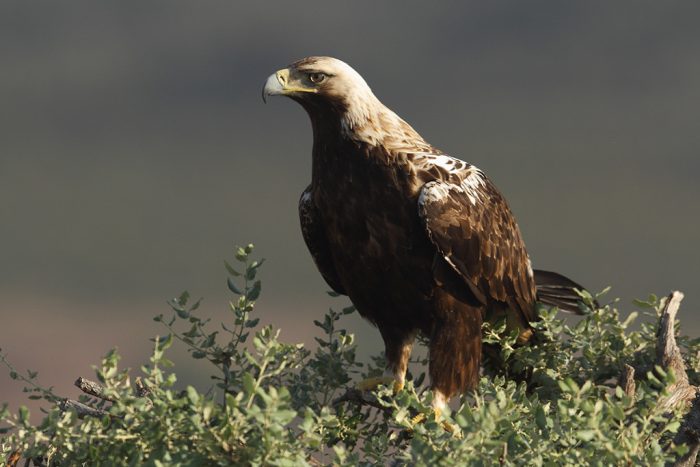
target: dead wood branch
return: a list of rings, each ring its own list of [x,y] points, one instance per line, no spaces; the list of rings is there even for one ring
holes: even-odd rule
[[[90,417],[95,417],[99,418],[106,415],[111,416],[108,411],[92,407],[83,403],[69,399],[63,399],[58,402],[58,405],[61,410],[75,410],[79,418]],[[83,377],[79,377],[74,384],[84,393],[94,397],[105,401],[114,403],[116,398],[106,394],[105,388],[98,383],[87,379]],[[140,378],[136,378],[134,392],[137,397],[146,397],[150,394],[150,390]]]
[[[683,385],[688,385],[688,379],[682,355],[680,350],[677,345],[675,337],[675,320],[680,304],[685,296],[680,292],[674,290],[667,298],[660,320],[656,352],[658,365],[667,370],[673,370],[676,377],[676,384]]]
[[[695,465],[700,448],[700,395],[699,388],[690,384],[686,370],[683,356],[676,342],[675,333],[676,316],[679,310],[680,304],[684,297],[683,293],[674,290],[667,298],[660,317],[657,335],[655,364],[664,370],[674,374],[675,382],[667,388],[668,395],[658,403],[666,411],[670,411],[682,405],[690,407],[674,440],[675,445],[685,444],[691,449],[686,455],[676,461],[673,465],[677,467],[689,467]],[[628,396],[634,397],[636,387],[634,379],[635,368],[626,364],[619,378],[619,384]],[[647,373],[638,368],[636,373]]]
[[[685,444],[690,447],[690,451],[673,465],[676,467],[690,467],[696,465],[697,456],[700,451],[700,395],[698,394],[693,402],[690,410],[686,415],[683,423],[673,441],[677,444]]]
[[[21,458],[21,452],[19,451],[14,451],[10,453],[6,459],[5,463],[5,467],[16,467],[17,464]]]
[[[104,416],[109,414],[107,411],[96,409],[80,402],[74,400],[68,399],[64,399],[58,403],[59,408],[64,411],[71,410],[75,410],[79,418],[90,417],[95,417],[100,418]]]
[[[105,389],[99,384],[95,382],[82,377],[80,377],[74,382],[75,386],[85,393],[94,397],[110,402],[114,402],[114,398],[105,394]]]
[[[674,439],[675,444],[686,444],[691,449],[687,454],[675,462],[674,466],[684,467],[695,465],[700,447],[700,401],[697,387],[689,383],[683,356],[677,344],[675,336],[675,328],[676,316],[684,296],[680,291],[674,291],[668,296],[660,318],[659,328],[657,336],[656,359],[656,364],[666,371],[672,371],[676,380],[667,390],[669,395],[659,403],[668,411],[680,405],[688,405],[692,402],[690,409],[684,418],[683,423]]]
[[[695,398],[698,388],[689,383],[682,354],[676,342],[675,335],[675,318],[684,295],[680,292],[674,291],[667,298],[660,320],[656,352],[656,364],[666,371],[673,371],[676,380],[668,389],[669,395],[662,403],[664,407],[670,410],[680,404],[688,404]]]
[[[636,391],[636,384],[634,379],[635,373],[635,369],[631,365],[625,364],[623,371],[620,378],[619,385],[624,391],[627,396],[634,399]]]
[[[151,391],[148,387],[143,381],[140,377],[137,377],[134,382],[135,388],[135,392],[138,398],[139,397],[146,397],[150,395]]]

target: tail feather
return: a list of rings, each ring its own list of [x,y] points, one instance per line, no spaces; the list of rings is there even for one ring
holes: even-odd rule
[[[580,306],[582,299],[576,290],[582,291],[586,289],[579,284],[555,272],[540,270],[533,270],[536,286],[538,301],[549,306],[555,306],[564,311],[571,312],[577,314],[582,314],[582,310]],[[598,307],[598,303],[594,301],[595,306]]]

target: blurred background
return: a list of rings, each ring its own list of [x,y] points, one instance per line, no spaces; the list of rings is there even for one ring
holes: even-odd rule
[[[700,103],[700,2],[522,1],[439,3],[427,2],[240,2],[206,1],[33,2],[7,1],[0,6],[0,346],[17,367],[40,370],[39,380],[67,396],[78,396],[71,384],[77,376],[93,376],[90,364],[115,345],[123,355],[123,365],[136,368],[147,359],[150,337],[166,331],[150,318],[169,309],[165,301],[186,289],[204,299],[201,312],[217,321],[228,319],[225,258],[232,258],[235,245],[253,242],[267,261],[262,270],[263,294],[256,311],[262,321],[283,328],[282,340],[313,345],[313,321],[330,306],[344,306],[346,299],[331,299],[305,248],[298,225],[297,199],[310,180],[311,129],[305,113],[294,102],[279,98],[263,105],[260,91],[268,74],[307,55],[332,55],[347,61],[364,76],[378,96],[436,146],[483,169],[506,195],[519,222],[535,266],[562,272],[596,291],[610,285],[625,314],[635,309],[631,299],[678,289],[687,294],[680,316],[684,334],[700,335],[696,310],[700,302],[700,207],[700,129],[697,122]],[[354,314],[344,322],[358,337],[363,356],[382,348],[379,334]],[[206,366],[191,366],[177,345],[172,354],[181,380],[206,383]],[[0,401],[24,402],[21,386],[0,369]]]

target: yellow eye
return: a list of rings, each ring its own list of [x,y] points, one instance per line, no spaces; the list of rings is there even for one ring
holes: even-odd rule
[[[324,81],[327,77],[327,75],[323,73],[310,73],[308,77],[311,82],[315,84],[318,84]]]

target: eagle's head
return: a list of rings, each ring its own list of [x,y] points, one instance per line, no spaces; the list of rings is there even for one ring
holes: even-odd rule
[[[305,58],[294,63],[289,66],[274,73],[267,79],[263,91],[263,100],[272,95],[282,95],[290,97],[303,105],[319,106],[326,105],[350,107],[355,102],[359,103],[374,97],[371,90],[361,75],[343,61],[330,57],[314,57]]]
[[[421,146],[426,144],[413,129],[377,99],[362,76],[346,63],[336,58],[319,56],[314,56],[302,59],[270,75],[263,88],[263,101],[269,96],[280,95],[289,97],[301,104],[310,116],[316,136],[339,130],[343,135],[353,140],[375,145],[379,144],[405,146],[409,141]]]

